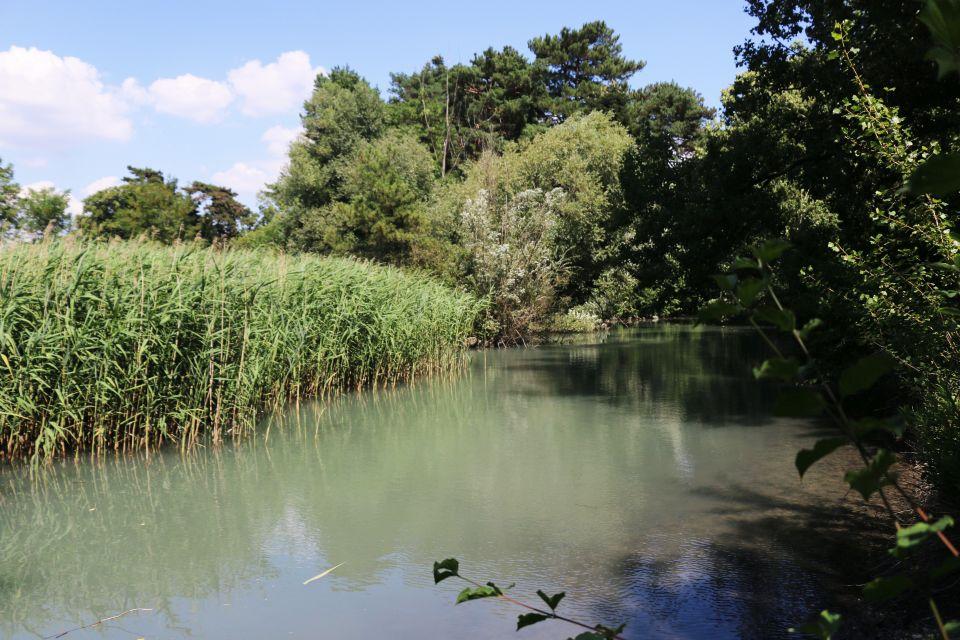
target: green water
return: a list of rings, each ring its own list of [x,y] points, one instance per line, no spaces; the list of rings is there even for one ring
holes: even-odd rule
[[[811,438],[809,425],[769,418],[770,390],[757,385],[747,371],[763,353],[750,332],[663,326],[532,349],[476,352],[463,376],[394,390],[358,393],[326,405],[306,404],[263,426],[257,439],[215,450],[63,463],[33,482],[20,469],[0,475],[0,637],[39,638],[135,607],[149,608],[68,638],[566,638],[577,630],[552,621],[515,633],[516,609],[488,600],[452,606],[459,584],[432,585],[432,561],[455,555],[468,575],[516,585],[515,594],[529,599],[537,588],[568,593],[561,609],[590,621],[627,622],[628,637],[699,638],[778,637],[814,609],[830,604],[824,554],[812,524],[843,494],[832,468],[824,467],[800,484],[791,463],[795,450]],[[302,582],[339,562],[343,566],[309,585]]]

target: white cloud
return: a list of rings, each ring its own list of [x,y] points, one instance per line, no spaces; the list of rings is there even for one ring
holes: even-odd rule
[[[190,119],[200,123],[212,123],[221,119],[234,97],[229,87],[223,83],[195,76],[191,74],[186,74],[171,78],[164,78],[154,81],[149,88],[149,98],[155,109],[160,112]],[[143,96],[132,83],[126,88],[130,95],[136,97]]]
[[[228,79],[233,89],[242,98],[241,113],[250,116],[259,116],[283,113],[299,107],[301,102],[310,94],[316,74],[326,72],[322,67],[312,67],[308,53],[301,51],[290,51],[282,54],[274,61],[265,65],[259,60],[252,60],[228,73]]]
[[[50,51],[12,46],[7,51],[0,51],[0,144],[31,148],[68,146],[84,139],[129,140],[134,127],[127,116],[127,104],[116,92],[103,84],[98,69],[75,57],[61,57]]]
[[[213,183],[230,187],[244,198],[253,198],[267,183],[275,181],[287,160],[290,145],[303,131],[299,128],[289,128],[278,124],[264,131],[260,140],[265,144],[267,153],[266,158],[253,162],[236,162],[229,169],[215,173],[210,177]]]
[[[80,216],[83,212],[83,205],[82,201],[71,193],[68,197],[68,205],[66,210],[72,219]]]
[[[213,183],[231,188],[242,196],[252,196],[262,189],[264,185],[275,177],[264,168],[238,161],[227,170],[214,173],[211,178]]]
[[[270,155],[276,157],[285,157],[288,153],[290,144],[302,133],[302,128],[290,128],[279,125],[275,125],[264,132],[260,139],[267,145],[267,150]]]
[[[82,196],[85,198],[99,191],[122,184],[122,181],[116,176],[104,176],[86,185],[81,191]]]
[[[47,189],[56,189],[55,185],[52,181],[46,180],[42,180],[22,186],[20,192],[21,196],[25,196],[30,192],[41,191]]]

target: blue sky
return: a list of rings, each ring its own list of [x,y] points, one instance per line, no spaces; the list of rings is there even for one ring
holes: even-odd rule
[[[645,60],[648,66],[633,79],[636,86],[667,79],[696,88],[712,106],[737,72],[731,48],[746,38],[752,23],[739,0],[525,1],[486,0],[476,3],[353,0],[336,2],[214,0],[153,2],[2,0],[0,7],[0,158],[13,164],[20,184],[50,183],[81,198],[124,175],[126,164],[155,167],[185,182],[197,179],[227,183],[253,205],[258,187],[275,176],[283,162],[283,150],[298,128],[298,111],[315,71],[347,63],[386,93],[390,71],[414,71],[438,52],[449,62],[468,61],[472,54],[489,46],[511,45],[525,52],[528,38],[601,18],[619,32],[626,56]]]

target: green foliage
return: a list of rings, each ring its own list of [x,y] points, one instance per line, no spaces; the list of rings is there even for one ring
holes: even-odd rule
[[[138,242],[84,243],[60,241],[4,246],[0,254],[0,447],[8,456],[44,461],[71,449],[150,448],[172,441],[186,447],[207,436],[215,440],[250,431],[264,411],[331,389],[407,379],[426,372],[458,366],[479,309],[478,301],[429,279],[351,259],[278,256],[268,252],[220,251],[193,244],[170,247]]]
[[[594,111],[623,112],[629,91],[627,80],[645,66],[645,62],[630,60],[624,57],[618,35],[602,21],[588,22],[577,29],[563,28],[557,36],[549,34],[531,39],[528,44],[535,57],[536,63],[544,67],[546,85],[551,98],[550,115],[561,121],[574,114]]]
[[[476,587],[468,587],[463,589],[458,595],[455,603],[458,604],[474,600],[500,596],[504,594],[497,586],[492,583],[487,583],[487,585]]]
[[[14,180],[14,173],[12,165],[8,164],[4,165],[0,157],[0,233],[5,233],[14,223],[17,213],[17,206],[20,193],[20,186]]]
[[[672,161],[686,157],[694,153],[705,132],[704,124],[715,116],[715,110],[705,106],[703,97],[693,89],[683,87],[674,82],[659,82],[644,87],[633,94],[627,104],[624,124],[642,147],[644,153],[652,155],[658,151],[667,150],[668,154],[663,160]]]
[[[882,376],[894,370],[896,363],[887,353],[877,353],[862,358],[842,372],[839,381],[839,390],[841,395],[845,397],[871,388]]]
[[[533,613],[527,613],[518,615],[517,627],[517,631],[523,628],[546,620],[551,618],[547,614]]]
[[[915,194],[930,194],[936,196],[944,196],[960,190],[960,154],[944,154],[931,157],[916,169],[908,180],[906,186],[907,190]]]
[[[775,403],[773,411],[775,415],[785,417],[817,417],[826,409],[826,404],[819,392],[809,389],[799,388],[787,390],[779,394]]]
[[[595,112],[584,116],[571,118],[559,126],[553,127],[520,147],[517,152],[505,154],[503,161],[508,188],[513,194],[526,189],[539,189],[545,192],[560,188],[566,197],[559,207],[559,224],[556,237],[556,254],[569,265],[570,275],[567,286],[560,291],[560,295],[569,296],[574,304],[586,301],[591,294],[591,285],[616,254],[620,241],[613,229],[617,212],[623,204],[619,178],[626,154],[633,144],[628,134],[611,116]]]
[[[57,235],[67,230],[70,225],[70,217],[67,211],[69,200],[69,192],[58,192],[51,188],[32,189],[20,197],[17,206],[18,211],[14,223],[17,228],[31,238],[40,238],[47,234]]]
[[[343,166],[362,143],[377,139],[385,129],[386,108],[377,91],[351,69],[333,68],[329,75],[318,75],[311,98],[306,101],[301,119],[304,131],[303,135],[291,144],[289,162],[276,183],[267,187],[267,195],[284,213],[277,221],[285,247],[305,251],[327,251],[322,235],[305,222],[305,217],[319,215],[318,210],[336,201],[340,193]]]
[[[537,596],[553,611],[555,611],[560,602],[565,596],[565,592],[559,592],[550,596],[541,590],[537,590]]]
[[[626,625],[622,624],[617,627],[608,627],[599,623],[592,627],[580,621],[556,614],[556,609],[565,596],[565,591],[548,596],[542,589],[536,592],[538,597],[549,607],[549,611],[541,609],[508,596],[504,592],[513,586],[502,589],[492,582],[488,582],[484,585],[459,573],[460,567],[458,560],[449,558],[442,561],[434,561],[433,574],[435,584],[454,577],[470,584],[459,593],[454,604],[459,604],[473,600],[492,598],[502,598],[517,606],[527,609],[528,613],[519,614],[517,622],[517,631],[546,620],[554,619],[593,630],[575,636],[581,640],[593,639],[600,640],[623,640],[621,635]]]
[[[865,585],[863,590],[864,598],[869,602],[878,602],[890,599],[914,587],[913,582],[908,576],[900,576],[884,577],[876,578]]]
[[[802,449],[797,453],[795,463],[800,476],[802,477],[811,466],[821,459],[829,455],[842,446],[849,444],[848,438],[844,437],[834,437],[822,439],[817,441],[812,449]]]
[[[927,52],[927,58],[935,62],[938,68],[938,78],[942,79],[953,73],[960,73],[960,3],[956,0],[926,0],[923,7],[920,11],[918,18],[930,31],[935,45]]]
[[[146,236],[163,243],[171,243],[176,240],[191,240],[200,232],[200,220],[191,197],[179,191],[176,179],[166,179],[161,172],[151,169],[128,167],[131,176],[123,178],[124,184],[94,193],[84,200],[84,214],[78,220],[78,226],[87,236],[101,236],[128,239]]]
[[[956,550],[943,535],[943,531],[954,524],[949,516],[932,523],[924,510],[916,506],[907,492],[899,485],[892,469],[898,460],[889,448],[882,446],[883,436],[898,436],[902,433],[892,422],[871,416],[855,420],[849,417],[850,407],[844,405],[852,395],[871,389],[884,376],[894,371],[897,364],[888,354],[881,352],[864,357],[842,371],[835,385],[825,378],[814,360],[805,340],[822,322],[813,319],[798,331],[794,313],[784,306],[774,284],[773,265],[784,258],[790,244],[781,240],[759,242],[750,248],[754,259],[738,258],[732,261],[734,270],[752,274],[748,280],[741,281],[736,272],[717,275],[714,279],[726,297],[736,299],[735,304],[720,300],[713,302],[713,309],[726,305],[738,313],[750,314],[751,323],[776,356],[753,370],[756,378],[772,378],[795,383],[805,374],[819,380],[819,387],[790,387],[778,395],[774,409],[776,415],[816,418],[825,412],[836,428],[837,436],[819,439],[811,449],[802,449],[796,454],[795,464],[801,478],[813,465],[843,447],[852,445],[864,465],[847,470],[843,479],[868,502],[877,493],[897,532],[897,545],[889,552],[900,560],[906,559],[911,551],[936,534],[953,557],[948,564],[923,580],[925,586],[958,566]],[[889,599],[918,586],[918,581],[907,575],[875,578],[864,587],[864,599],[874,602]],[[824,611],[818,617],[799,628],[789,630],[828,639],[839,630],[840,616]],[[902,528],[901,521],[883,490],[892,486],[913,509],[920,521]],[[794,357],[787,357],[783,343],[770,336],[756,320],[766,320],[778,331],[789,336],[806,361],[802,364]],[[942,638],[948,636],[934,600],[930,598],[930,607]],[[752,284],[744,291],[743,283],[763,282],[763,287]],[[707,316],[717,313],[707,308]],[[873,449],[879,436],[880,446]]]
[[[435,561],[433,569],[433,575],[435,584],[452,577],[458,576],[459,566],[458,560],[454,558],[449,558],[442,561]]]
[[[200,236],[209,241],[233,239],[254,226],[255,216],[249,208],[236,200],[237,194],[228,188],[196,181],[184,190],[194,202],[200,221]]]
[[[830,640],[835,634],[839,632],[841,625],[841,615],[833,613],[827,610],[822,610],[815,618],[799,627],[788,629],[792,633],[800,633],[812,636],[821,640]]]

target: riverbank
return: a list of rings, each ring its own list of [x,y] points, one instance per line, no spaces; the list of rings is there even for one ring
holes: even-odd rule
[[[0,258],[0,457],[42,461],[74,451],[150,449],[165,443],[189,446],[205,435],[217,440],[249,430],[266,410],[341,387],[357,387],[405,380],[420,374],[455,367],[462,361],[464,339],[469,335],[480,307],[476,299],[426,277],[353,259],[280,255],[265,251],[217,250],[189,244],[167,247],[145,242],[88,243],[68,241],[3,246]]]

